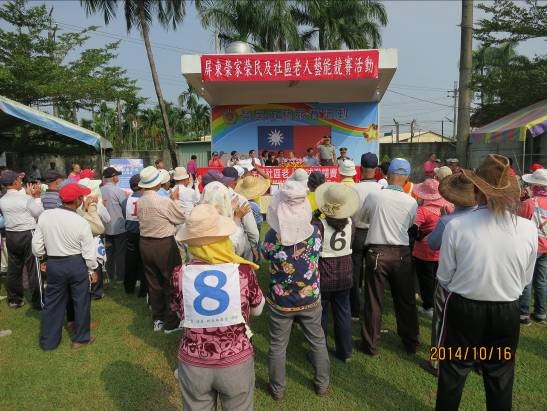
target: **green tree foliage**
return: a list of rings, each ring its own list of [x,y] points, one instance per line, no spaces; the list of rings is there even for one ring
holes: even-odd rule
[[[323,50],[330,49],[340,49],[345,46],[350,49],[375,48],[381,45],[381,38],[380,29],[387,25],[388,19],[385,7],[380,1],[370,0],[308,0],[296,2],[292,9],[296,22],[306,28],[302,34],[303,38],[307,41],[316,36],[318,40],[319,49]]]
[[[482,42],[486,44],[501,44],[509,42],[513,43],[533,38],[547,37],[547,3],[534,0],[526,0],[526,2],[517,2],[509,0],[497,0],[495,1],[477,5],[478,7],[489,14],[488,18],[480,19],[475,30],[475,37]]]
[[[532,58],[516,54],[516,46],[518,41],[547,36],[547,7],[534,1],[527,1],[527,4],[503,0],[492,3],[482,4],[478,6],[492,15],[488,18],[480,20],[474,37],[484,42],[474,52],[473,61],[473,87],[478,103],[471,118],[471,126],[481,126],[543,99],[547,96],[547,55],[537,55]]]
[[[116,56],[118,43],[111,43],[100,49],[86,49],[74,58],[74,51],[85,46],[90,34],[96,28],[90,27],[79,32],[65,32],[58,34],[58,29],[44,5],[28,7],[24,0],[14,0],[4,3],[0,8],[0,19],[9,25],[10,30],[0,29],[0,94],[29,105],[54,106],[66,117],[72,119],[72,112],[81,108],[91,110],[102,101],[111,101],[135,98],[138,89],[134,81],[125,76],[125,69],[112,65],[112,61]]]

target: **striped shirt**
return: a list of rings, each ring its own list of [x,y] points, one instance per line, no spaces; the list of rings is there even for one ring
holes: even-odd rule
[[[156,191],[146,190],[137,203],[137,210],[140,229],[140,234],[142,237],[159,238],[173,237],[176,231],[176,226],[184,223],[185,217],[183,210],[176,202],[167,197],[159,196]]]
[[[61,206],[61,202],[58,191],[57,190],[53,190],[47,189],[41,196],[41,200],[44,210],[47,210],[57,208]]]

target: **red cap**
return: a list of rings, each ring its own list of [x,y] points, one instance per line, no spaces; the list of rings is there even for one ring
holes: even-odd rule
[[[79,175],[81,179],[85,178],[94,179],[95,177],[95,173],[93,169],[85,169],[81,171]]]
[[[59,191],[59,196],[62,202],[66,203],[71,202],[82,196],[88,195],[92,192],[90,189],[81,185],[74,183],[70,183],[63,186]]]
[[[544,169],[544,168],[541,164],[537,163],[535,163],[530,166],[529,172],[532,173],[539,169]]]

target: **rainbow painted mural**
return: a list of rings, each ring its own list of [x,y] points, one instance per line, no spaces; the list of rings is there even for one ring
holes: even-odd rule
[[[288,130],[296,151],[302,147],[313,146],[327,133],[332,136],[333,144],[337,147],[347,147],[351,157],[357,160],[363,152],[378,152],[378,107],[376,103],[291,103],[289,104],[265,104],[218,106],[214,107],[212,113],[212,150],[228,152],[236,150],[242,153],[252,149],[266,149],[274,147],[260,146],[265,139],[259,139],[259,131],[263,133],[265,128],[270,128],[279,133],[282,129],[286,135]],[[293,135],[292,130],[298,130]]]

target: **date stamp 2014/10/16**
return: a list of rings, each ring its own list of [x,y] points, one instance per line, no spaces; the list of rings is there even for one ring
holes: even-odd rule
[[[511,347],[450,347],[434,346],[430,348],[430,361],[445,361],[449,360],[454,361],[510,361],[513,357],[513,352]]]

